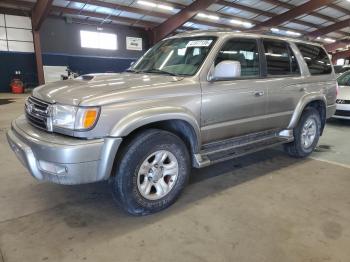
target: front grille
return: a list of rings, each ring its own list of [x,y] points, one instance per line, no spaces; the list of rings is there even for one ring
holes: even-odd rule
[[[341,116],[350,117],[350,111],[342,110],[336,110],[335,115],[337,116]]]
[[[350,104],[350,100],[337,99],[336,102],[338,104]]]
[[[25,114],[28,121],[33,125],[41,129],[43,129],[48,130],[47,121],[48,117],[49,117],[48,113],[48,109],[50,104],[48,103],[33,97],[29,97],[26,102],[25,105]]]

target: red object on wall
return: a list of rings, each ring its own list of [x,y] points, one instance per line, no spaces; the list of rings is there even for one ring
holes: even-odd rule
[[[19,79],[13,79],[11,83],[11,89],[12,93],[17,94],[19,94],[24,93],[24,89],[23,82]]]

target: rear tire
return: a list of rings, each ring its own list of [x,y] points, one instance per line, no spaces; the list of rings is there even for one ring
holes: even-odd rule
[[[304,158],[308,156],[313,152],[316,147],[320,137],[321,131],[321,120],[319,112],[314,108],[306,108],[303,113],[299,121],[298,125],[294,128],[293,132],[294,136],[294,141],[290,143],[284,145],[285,151],[291,156],[297,158]]]
[[[178,137],[172,133],[156,129],[150,129],[136,135],[121,151],[121,159],[117,162],[115,174],[112,183],[112,190],[113,196],[117,203],[128,213],[136,216],[147,215],[160,211],[168,207],[174,203],[181,193],[188,181],[190,172],[190,158],[189,153],[183,141]]]

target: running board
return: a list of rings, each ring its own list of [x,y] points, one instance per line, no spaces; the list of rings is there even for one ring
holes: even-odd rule
[[[200,153],[194,155],[194,166],[198,168],[204,167],[238,157],[255,152],[271,147],[285,143],[292,142],[294,139],[292,130],[273,130],[253,134],[251,134],[240,137],[212,143],[204,145]]]

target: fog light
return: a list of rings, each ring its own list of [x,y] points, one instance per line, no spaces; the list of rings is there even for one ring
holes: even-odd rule
[[[66,175],[68,172],[68,168],[65,166],[60,165],[55,163],[43,161],[41,159],[39,162],[39,166],[42,171],[50,173],[57,175]]]

